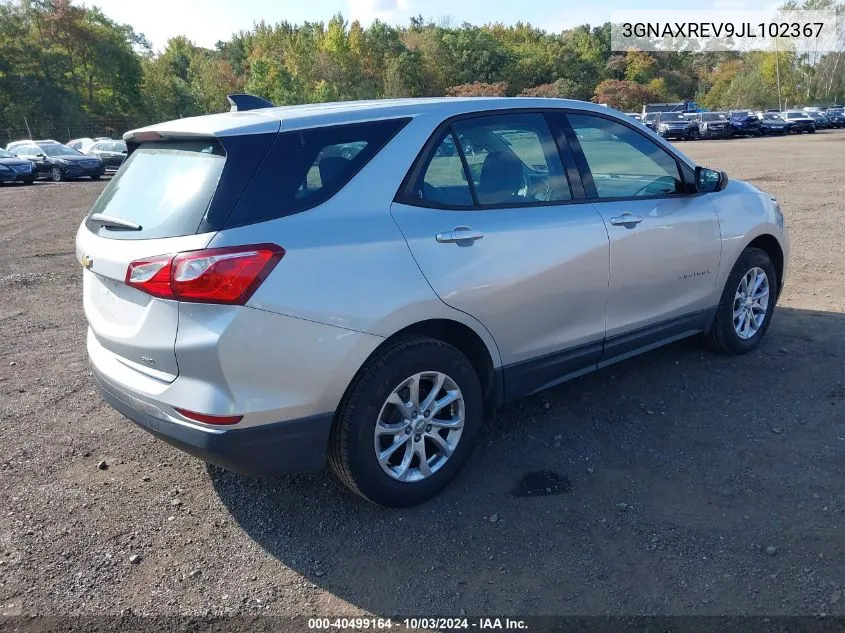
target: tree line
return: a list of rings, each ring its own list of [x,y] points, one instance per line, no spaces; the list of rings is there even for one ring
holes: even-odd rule
[[[185,37],[171,38],[162,51],[154,51],[149,41],[129,25],[115,22],[98,9],[75,6],[68,0],[0,0],[0,135],[20,133],[28,126],[36,136],[63,137],[75,130],[114,134],[152,122],[227,110],[226,94],[242,91],[261,96],[278,105],[356,99],[427,96],[543,96],[589,100],[627,111],[638,111],[643,103],[692,99],[711,109],[722,109],[836,102],[845,98],[845,62],[840,51],[811,57],[788,52],[770,53],[680,53],[612,52],[609,23],[597,26],[584,25],[553,34],[527,24],[478,26],[412,18],[407,26],[399,27],[376,21],[367,28],[338,14],[327,22],[256,24],[251,30],[238,32],[210,49],[198,46]],[[843,10],[834,0],[804,0],[804,8]]]

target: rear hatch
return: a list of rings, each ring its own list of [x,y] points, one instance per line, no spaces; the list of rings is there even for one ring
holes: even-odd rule
[[[130,263],[163,255],[206,248],[214,233],[204,222],[227,159],[223,146],[215,139],[165,140],[136,144],[126,162],[107,186],[77,233],[76,254],[84,266],[83,279],[84,310],[95,342],[126,365],[162,381],[171,382],[179,375],[175,347],[178,322],[178,302],[153,296],[125,283]]]

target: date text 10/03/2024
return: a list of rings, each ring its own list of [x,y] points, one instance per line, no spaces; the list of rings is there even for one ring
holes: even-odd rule
[[[489,617],[471,618],[462,617],[458,618],[404,618],[400,619],[382,618],[357,618],[308,618],[308,628],[312,630],[377,630],[406,629],[416,630],[423,629],[448,630],[527,630],[528,626],[524,620],[507,618]]]

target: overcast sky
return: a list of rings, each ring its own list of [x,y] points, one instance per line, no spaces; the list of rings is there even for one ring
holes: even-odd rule
[[[339,11],[348,19],[358,19],[366,24],[377,18],[393,24],[407,25],[410,17],[419,14],[437,21],[447,17],[456,25],[465,21],[475,24],[498,22],[509,24],[521,21],[555,32],[585,23],[600,24],[609,20],[612,9],[673,9],[684,8],[707,9],[762,9],[772,5],[772,0],[701,0],[687,7],[676,0],[532,0],[525,2],[513,0],[181,0],[74,0],[75,4],[100,7],[106,14],[117,21],[130,24],[138,31],[146,35],[156,49],[162,48],[170,37],[183,34],[200,46],[212,47],[219,40],[225,40],[234,32],[252,27],[254,23],[263,20],[270,23],[286,20],[296,23],[306,21],[326,21]]]

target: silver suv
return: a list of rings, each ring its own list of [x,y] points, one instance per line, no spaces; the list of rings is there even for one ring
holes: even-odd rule
[[[709,346],[728,355],[752,351],[767,331],[785,274],[789,246],[778,202],[754,186],[698,166],[657,135],[620,113],[588,103],[549,99],[472,98],[378,101],[251,109],[164,123],[125,134],[130,154],[78,230],[75,247],[83,270],[88,352],[103,396],[117,410],[166,442],[227,469],[257,475],[321,469],[327,460],[344,484],[374,503],[398,507],[421,502],[440,491],[463,465],[487,415],[498,406],[683,337],[700,334]]]

